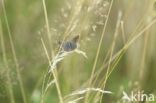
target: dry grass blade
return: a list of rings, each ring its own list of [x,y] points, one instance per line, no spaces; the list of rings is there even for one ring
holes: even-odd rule
[[[115,46],[115,44],[118,34],[118,32],[121,20],[122,14],[121,10],[118,14],[118,18],[116,26],[116,30],[115,31],[114,36],[111,47],[111,51],[109,60],[108,65],[107,72],[106,70],[106,75],[104,81],[102,85],[103,89],[105,89],[106,84],[109,74],[109,72],[111,68],[111,61],[112,59]],[[103,103],[102,102],[103,93],[101,96],[101,102],[99,103]]]
[[[2,31],[1,18],[0,21],[0,38],[2,51],[3,59],[4,65],[5,63],[5,68],[7,69],[7,73],[6,74],[8,81],[7,83],[8,85],[7,84],[9,92],[10,100],[11,103],[15,103],[15,101],[13,91],[11,79],[10,74],[10,69],[8,63],[6,52],[6,48],[4,42],[3,31]]]
[[[84,98],[85,97],[80,97],[78,98],[77,98],[73,100],[66,102],[69,103],[76,103],[80,100]]]
[[[81,95],[86,93],[87,92],[92,92],[90,91],[99,92],[105,94],[112,94],[112,92],[110,91],[105,91],[100,88],[87,88],[77,91],[74,92],[64,97],[67,98],[73,96]]]
[[[90,79],[89,82],[89,87],[91,87],[92,82],[94,73],[95,71],[96,66],[98,59],[101,47],[103,39],[106,29],[106,28],[108,21],[111,9],[113,4],[113,0],[112,0],[110,4],[109,10],[107,16],[103,29],[101,36],[101,38],[99,42],[99,45],[98,46],[96,55],[93,66]],[[86,95],[85,103],[87,103],[88,95],[89,97],[89,91]]]
[[[51,36],[50,31],[48,19],[46,5],[45,0],[42,0],[43,7],[45,19],[46,24],[47,28],[47,33],[49,41],[50,49],[51,51],[52,49],[50,48],[52,48],[51,45],[52,44],[51,42],[51,38],[50,34]],[[54,71],[52,71],[52,74],[54,77],[55,82],[58,94],[60,102],[63,103],[62,93],[61,92],[58,81],[57,77],[57,73]],[[52,52],[52,58],[54,56],[53,51]],[[47,54],[47,51],[44,47],[44,49]],[[50,64],[50,59],[49,62]],[[49,56],[48,58],[50,58]],[[42,100],[42,102],[43,102],[43,101]]]
[[[16,68],[17,76],[21,91],[23,100],[24,103],[27,103],[26,96],[23,83],[22,80],[21,73],[20,75],[20,71],[19,68],[20,70],[17,58],[15,49],[12,37],[9,25],[6,12],[4,0],[2,0],[2,6],[5,19],[5,21],[7,28],[8,33],[10,42],[12,52],[14,61],[15,63]]]
[[[53,76],[54,76],[54,81],[56,82],[54,82],[56,86],[59,97],[61,103],[63,103],[62,95],[61,92],[57,79],[57,75],[55,71],[53,70],[51,71]],[[44,90],[44,85],[46,77],[48,73],[49,72],[45,73],[43,82],[42,87],[42,95],[41,102],[43,103],[44,102],[44,98],[45,92],[48,90]],[[41,38],[41,43],[42,41],[43,48],[47,57],[49,64],[50,65],[51,65],[50,58],[47,51],[45,44],[43,40],[43,38]],[[48,89],[49,88],[48,85],[48,83],[46,87]],[[50,77],[49,78],[50,80]],[[48,81],[49,81],[49,80],[48,79]]]

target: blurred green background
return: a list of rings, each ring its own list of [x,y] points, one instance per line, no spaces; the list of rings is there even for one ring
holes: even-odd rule
[[[149,24],[155,20],[156,12],[156,0],[114,0],[111,6],[112,0],[46,0],[4,0],[0,0],[0,32],[1,36],[0,60],[0,103],[14,103],[13,100],[17,103],[24,103],[21,91],[17,70],[17,66],[15,62],[15,58],[12,51],[12,45],[10,44],[9,33],[7,27],[6,18],[8,21],[9,27],[16,55],[21,80],[23,84],[24,93],[26,98],[26,103],[41,103],[43,80],[49,66],[46,54],[42,45],[41,38],[44,42],[51,60],[52,60],[52,53],[57,54],[59,46],[57,41],[62,41],[65,36],[67,40],[77,35],[80,35],[79,46],[80,44],[80,50],[84,51],[88,57],[86,60],[81,54],[73,53],[65,57],[57,66],[57,80],[63,97],[71,93],[76,90],[80,90],[83,88],[87,88],[97,53],[98,48],[104,26],[108,18],[100,51],[95,70],[93,74],[93,82],[92,87],[97,88],[104,88],[100,83],[104,83],[106,73],[111,56],[109,51],[112,51],[112,57],[132,40],[141,32],[142,32],[140,36],[120,54],[121,58],[117,57],[110,63],[110,70],[116,64],[113,70],[106,83],[106,90],[114,92],[113,96],[107,95],[103,95],[103,99],[102,103],[122,103],[121,98],[123,89],[129,93],[132,91],[143,91],[148,94],[152,93],[156,95],[156,46],[155,48],[156,40],[156,36],[155,23],[145,31],[144,30]],[[59,98],[55,84],[52,84],[48,89],[44,97],[44,103],[59,103]],[[88,103],[100,103],[99,100],[100,94],[93,93],[91,92]],[[46,21],[43,2],[45,2],[48,19],[49,27],[47,26]],[[13,99],[11,99],[10,90],[12,90]],[[49,28],[50,36],[46,35]],[[76,103],[81,103],[85,100],[81,100]],[[52,81],[54,76],[49,76]],[[47,77],[44,84],[48,83]],[[109,8],[111,7],[109,15],[108,16]],[[117,37],[113,38],[116,32]],[[119,20],[119,28],[117,25]],[[5,9],[3,8],[5,3]],[[4,11],[6,11],[6,17]],[[119,15],[121,15],[121,20],[119,16]],[[114,47],[112,46],[114,41]]]

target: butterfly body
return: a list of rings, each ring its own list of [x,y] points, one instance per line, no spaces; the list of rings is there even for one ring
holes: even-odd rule
[[[74,50],[79,47],[78,46],[79,35],[77,36],[76,36],[70,40],[66,41],[64,43],[63,42],[61,47],[63,51],[69,52]]]
[[[62,49],[67,52],[74,50],[77,48],[77,44],[73,41],[65,41],[67,42],[63,43]]]

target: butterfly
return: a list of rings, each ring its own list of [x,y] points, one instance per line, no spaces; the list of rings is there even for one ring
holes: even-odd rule
[[[78,41],[80,37],[79,36],[78,34],[77,36],[76,36],[70,40],[66,41],[63,43],[62,42],[61,48],[63,51],[68,52],[72,51],[78,48]],[[61,44],[61,42],[58,43]]]

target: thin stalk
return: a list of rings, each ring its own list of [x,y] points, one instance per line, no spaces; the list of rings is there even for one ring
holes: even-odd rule
[[[122,13],[120,12],[119,11],[118,18],[115,31],[114,36],[111,47],[111,51],[109,60],[108,65],[108,69],[107,67],[105,79],[102,86],[104,87],[102,87],[104,91],[108,77],[111,66],[111,61],[112,59],[115,46],[115,43],[117,38],[120,25]],[[102,103],[102,99],[103,95],[102,93],[100,103]]]
[[[142,85],[143,82],[144,74],[146,73],[145,69],[145,65],[146,63],[145,62],[146,58],[147,48],[148,44],[147,46],[149,39],[149,31],[150,30],[146,31],[144,38],[144,42],[143,47],[144,45],[143,49],[141,61],[140,68],[139,76],[139,80]]]
[[[111,62],[113,62],[113,60],[117,58],[123,51],[126,51],[129,46],[133,44],[132,43],[136,40],[141,36],[142,36],[144,32],[150,28],[156,21],[156,19],[154,20],[145,27],[135,36],[134,36],[133,40],[129,38],[130,39],[126,42],[128,43],[124,43],[126,44],[116,53],[114,55],[112,58]],[[105,69],[108,65],[108,62],[107,62],[103,64],[102,65],[98,71],[96,72],[95,73],[93,77],[97,76],[103,69],[104,67]],[[84,86],[87,84],[83,84]],[[87,80],[87,82],[88,82],[88,81]]]
[[[23,100],[24,103],[27,103],[26,97],[23,84],[22,79],[20,72],[19,68],[20,70],[19,66],[16,54],[14,45],[11,33],[9,26],[9,25],[6,12],[5,7],[4,1],[2,0],[2,6],[5,19],[6,24],[9,37],[10,44],[11,46],[11,50],[13,54],[13,58],[15,63],[16,68],[17,76],[21,91]]]
[[[103,39],[106,29],[106,28],[108,21],[111,9],[113,4],[113,0],[111,2],[107,16],[104,26],[101,37],[97,50],[96,56],[94,62],[92,70],[91,75],[89,82],[89,87],[91,87],[92,82],[94,73],[96,68],[97,63],[100,51]],[[90,92],[87,92],[85,100],[85,103],[87,103],[88,95],[89,97]]]
[[[46,72],[44,75],[42,86],[42,94],[41,103],[43,103],[44,99],[45,92],[44,89],[45,86],[44,86],[47,74]],[[47,50],[45,44],[43,40],[43,38],[41,38],[41,42],[46,55],[49,63],[50,65],[50,58]],[[48,82],[50,80],[50,76],[49,75]],[[47,70],[47,72],[48,72],[48,71]]]
[[[121,21],[121,29],[123,42],[125,45],[126,42],[125,31],[124,27],[124,23],[125,22]]]
[[[122,51],[124,52],[120,52],[122,53],[120,54],[112,65],[112,69],[110,71],[108,75],[108,79],[109,77],[114,70],[115,68],[118,64],[122,57],[125,53],[125,51]],[[99,84],[98,87],[102,86],[104,80],[102,79]],[[99,98],[100,93],[98,93],[95,95],[95,99],[100,98],[100,96]],[[104,79],[105,79],[105,78],[104,77]],[[95,100],[94,99],[94,101],[95,101]]]
[[[7,87],[8,86],[9,95],[10,99],[10,103],[15,103],[14,95],[11,81],[10,74],[10,68],[9,67],[7,58],[6,53],[6,49],[4,41],[3,32],[1,24],[1,18],[0,21],[0,36],[1,40],[0,38],[2,50],[3,59],[5,66],[7,70],[7,71],[6,75],[8,80],[7,85],[8,83]]]
[[[50,34],[49,22],[48,21],[47,9],[46,8],[45,0],[42,0],[42,3],[43,3],[44,15],[45,16],[46,26],[47,26],[47,34],[48,34],[49,42],[51,46],[51,39],[50,39],[50,36],[51,34]],[[52,71],[52,75],[54,76],[55,84],[56,85],[57,91],[58,92],[58,96],[59,96],[60,103],[63,103],[63,97],[62,97],[62,94],[59,86],[58,79],[57,79],[57,72],[56,71]],[[52,57],[54,57],[54,53],[51,51],[52,52]],[[51,65],[51,62],[49,61],[49,63]],[[52,49],[51,49],[52,50]],[[47,50],[46,50],[47,51]]]
[[[47,34],[48,40],[50,47],[50,51],[52,47],[51,46],[51,36],[49,24],[48,19],[47,11],[46,7],[45,0],[42,0],[44,13],[46,26]]]
[[[122,48],[113,56],[111,61],[112,61],[122,53],[122,52],[127,50],[129,46],[131,46],[139,37],[143,35],[145,31],[150,30],[148,29],[152,26],[154,26],[152,25],[156,23],[156,19],[154,20],[150,23],[141,31],[135,36],[125,44],[123,48]],[[107,62],[104,67],[105,67],[109,64]]]

